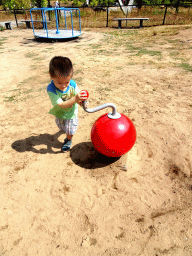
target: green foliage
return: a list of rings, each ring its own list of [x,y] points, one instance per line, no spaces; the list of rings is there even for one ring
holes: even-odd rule
[[[7,9],[6,8],[12,9],[16,8],[14,9],[20,9],[24,8],[22,9],[28,8],[30,7],[31,1],[29,0],[3,0],[3,8]]]
[[[46,1],[48,0],[41,0],[41,7],[47,7],[48,2]]]
[[[26,9],[30,8],[34,6],[41,7],[46,7],[47,5],[47,0],[3,0],[2,3],[4,9],[8,9],[6,8],[13,9]]]
[[[102,6],[113,5],[111,4],[115,3],[116,0],[91,0],[90,2],[90,6]]]
[[[187,1],[183,0],[143,0],[142,3],[143,4],[155,4],[153,5],[158,4],[163,4],[161,5],[168,4],[174,4],[174,5],[179,3],[181,4]],[[136,0],[136,2],[137,4],[139,0]]]
[[[6,29],[2,26],[0,26],[0,31],[2,31]],[[1,45],[1,44],[0,43],[0,45]]]
[[[93,0],[90,2],[90,6],[97,6],[98,4],[98,0]]]
[[[93,6],[104,6],[111,5],[117,0],[90,0],[90,4],[88,5]],[[73,4],[75,7],[79,7],[83,5],[84,4],[86,4],[86,0],[73,0]],[[64,1],[68,1],[66,0],[61,0]]]
[[[69,1],[67,0],[63,0],[59,1],[65,3],[63,4],[68,4]]]
[[[30,1],[32,2],[34,6],[39,7],[47,7],[48,2],[46,1],[48,0],[34,0]]]
[[[82,5],[84,2],[85,1],[73,0],[73,4],[76,8],[77,7],[83,6]]]

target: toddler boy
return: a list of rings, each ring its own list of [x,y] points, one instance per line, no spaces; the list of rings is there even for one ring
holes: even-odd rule
[[[78,104],[81,105],[82,101],[87,98],[83,94],[79,93],[79,89],[75,81],[71,79],[73,75],[73,66],[71,61],[68,57],[56,56],[51,59],[49,66],[49,73],[52,80],[50,84],[48,85],[47,90],[50,99],[53,106],[53,108],[48,112],[56,117],[55,121],[60,130],[64,131],[66,134],[66,138],[62,147],[61,150],[63,153],[71,149],[72,143],[72,136],[76,133],[77,129],[78,121]]]

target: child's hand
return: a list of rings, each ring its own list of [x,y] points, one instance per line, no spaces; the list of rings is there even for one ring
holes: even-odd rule
[[[75,102],[79,104],[82,104],[80,103],[84,100],[84,96],[81,95],[81,93],[79,93],[75,95]]]
[[[89,96],[87,91],[83,90],[85,91],[82,91],[75,96],[75,99],[76,103],[80,103],[79,104],[83,101],[85,101],[88,97]]]

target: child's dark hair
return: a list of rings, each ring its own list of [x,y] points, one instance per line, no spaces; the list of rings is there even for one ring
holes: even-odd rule
[[[69,58],[60,56],[56,56],[52,58],[49,65],[49,72],[51,77],[56,77],[54,76],[58,73],[65,76],[68,76],[73,74],[73,66],[71,60]]]

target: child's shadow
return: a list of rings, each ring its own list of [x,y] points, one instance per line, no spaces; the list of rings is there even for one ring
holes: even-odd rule
[[[59,142],[58,137],[62,134],[64,134],[60,131],[53,135],[47,134],[41,134],[37,136],[32,136],[22,140],[18,140],[12,143],[12,145],[11,145],[13,149],[19,152],[31,151],[35,153],[44,154],[48,153],[52,154],[61,153],[61,148],[63,143]],[[56,151],[54,150],[53,149],[53,148],[57,150]]]
[[[11,144],[12,148],[17,151],[22,153],[23,152],[29,151],[40,154],[48,154],[46,153],[53,154],[62,153],[61,151],[62,143],[58,139],[58,137],[64,132],[59,132],[53,135],[47,134],[41,134],[37,136],[32,136],[25,139],[19,140],[16,141]],[[109,165],[117,161],[119,158],[112,157],[108,157],[101,154],[97,152],[94,148],[93,144],[90,142],[84,142],[76,145],[71,148],[70,152],[70,156],[73,162],[77,165],[82,167],[86,169],[92,169],[101,168]]]

